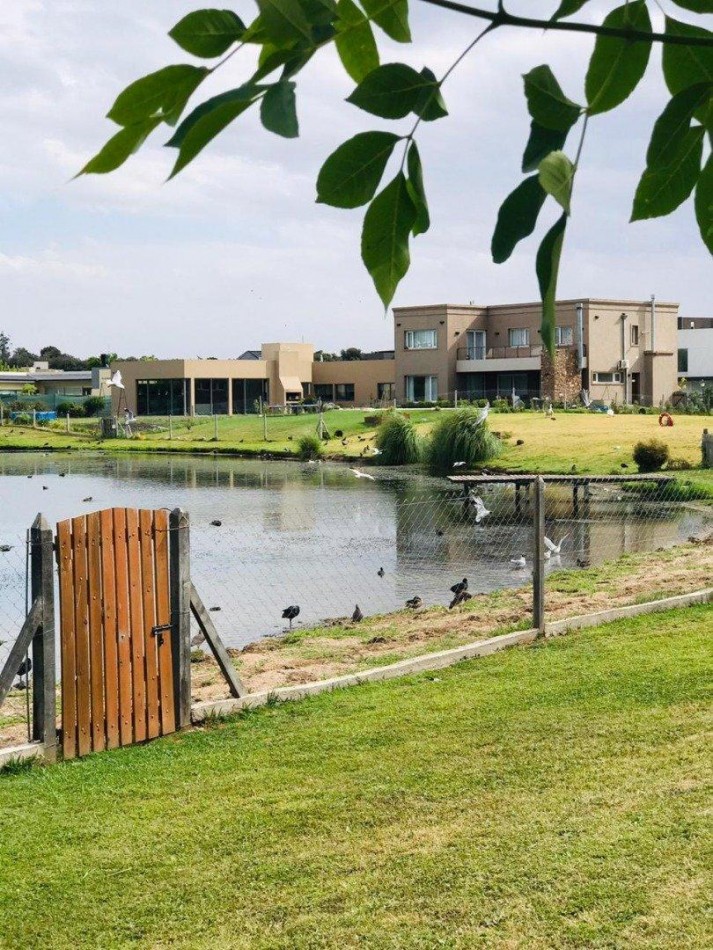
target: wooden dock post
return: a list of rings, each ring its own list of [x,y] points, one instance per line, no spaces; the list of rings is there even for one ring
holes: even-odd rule
[[[190,541],[188,513],[177,507],[169,514],[171,622],[172,626],[176,726],[179,729],[189,726],[191,721],[190,606],[191,583],[190,572]]]
[[[39,513],[30,530],[31,556],[31,599],[41,601],[40,622],[32,640],[33,686],[33,739],[44,743],[44,757],[47,762],[55,762],[57,745],[56,699],[55,629],[54,594],[53,533],[45,517]]]
[[[544,480],[540,475],[535,482],[534,514],[533,523],[534,545],[533,580],[533,626],[544,636],[545,624],[545,500]]]

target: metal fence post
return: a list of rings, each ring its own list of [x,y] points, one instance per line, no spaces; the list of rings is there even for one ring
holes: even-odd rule
[[[214,425],[214,441],[218,441],[218,423],[217,414],[214,413],[213,417]]]
[[[40,597],[42,602],[41,623],[32,641],[33,685],[33,740],[44,742],[44,759],[49,762],[56,761],[57,734],[56,721],[55,619],[54,596],[53,534],[45,517],[39,513],[30,530],[31,550],[31,595],[33,602]]]
[[[170,586],[173,651],[174,691],[177,729],[184,728],[190,725],[191,718],[190,605],[190,589],[191,585],[189,515],[183,509],[175,508],[169,516],[170,554]]]
[[[70,417],[69,412],[67,412],[66,417],[66,432],[70,434]]]
[[[172,416],[169,415],[168,419],[169,433],[169,440],[173,440],[172,420]]]
[[[535,482],[534,517],[533,523],[534,543],[533,578],[533,625],[543,636],[545,627],[545,488],[543,477],[538,476]]]

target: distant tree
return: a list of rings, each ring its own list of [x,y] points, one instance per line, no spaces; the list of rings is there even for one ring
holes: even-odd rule
[[[316,350],[314,356],[314,360],[317,362],[326,362],[333,361],[339,359],[339,356],[336,354],[328,352],[321,350]]]
[[[54,346],[51,345],[40,348],[40,359],[48,361],[57,357],[62,356],[62,351],[58,348]]]
[[[350,348],[340,350],[340,360],[351,361],[357,361],[362,359],[362,350],[355,347],[348,347]]]
[[[59,353],[58,355],[51,357],[48,361],[50,368],[55,370],[72,371],[85,370],[89,368],[86,360],[75,357],[69,354]]]
[[[20,347],[14,350],[11,357],[10,362],[13,367],[19,368],[32,366],[33,363],[39,360],[39,356],[24,348]]]
[[[0,332],[0,361],[4,364],[8,364],[11,357],[10,343],[10,339],[8,335],[1,331]]]

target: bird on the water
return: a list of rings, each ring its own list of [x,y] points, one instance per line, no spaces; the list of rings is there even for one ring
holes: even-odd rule
[[[222,521],[215,519],[209,523],[213,526],[218,527],[222,526]]]
[[[282,619],[288,619],[290,629],[292,629],[292,623],[295,618],[299,615],[300,611],[300,607],[296,605],[291,605],[284,609],[282,613]]]
[[[385,571],[383,567],[380,567],[378,571],[377,570],[377,575],[382,579],[385,575]]]

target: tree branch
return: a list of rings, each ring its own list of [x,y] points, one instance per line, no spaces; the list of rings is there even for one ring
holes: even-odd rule
[[[486,10],[469,6],[456,0],[420,0],[424,3],[488,21],[497,26],[509,26],[568,32],[578,32],[629,40],[657,42],[666,45],[713,48],[713,38],[674,35],[669,33],[658,33],[577,22],[545,20],[519,16],[508,13],[500,2],[497,11]]]

